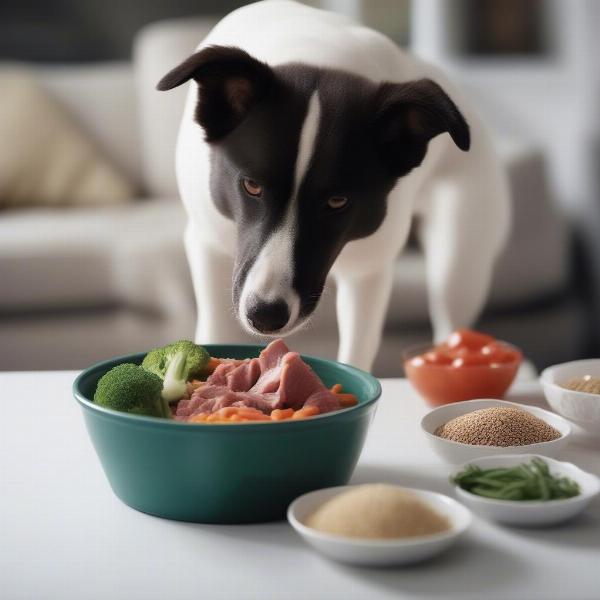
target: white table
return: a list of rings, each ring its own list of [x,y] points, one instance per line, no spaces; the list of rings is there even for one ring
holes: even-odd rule
[[[324,600],[329,598],[371,600],[390,598],[599,598],[600,583],[600,502],[595,502],[586,513],[570,524],[547,530],[508,529],[477,519],[469,533],[458,545],[434,561],[409,568],[386,570],[347,567],[327,561],[309,549],[286,523],[243,526],[208,526],[168,521],[142,514],[122,504],[111,492],[86,433],[80,411],[69,391],[75,372],[0,373],[1,418],[0,423],[0,597],[8,599],[159,599],[202,598],[207,600],[236,598]],[[419,418],[428,410],[404,380],[383,380],[383,396],[353,482],[384,481],[448,492],[447,476],[450,470],[429,450],[418,429]],[[579,433],[563,457],[600,475],[600,441]],[[543,402],[536,384],[520,385],[510,398],[539,404]]]

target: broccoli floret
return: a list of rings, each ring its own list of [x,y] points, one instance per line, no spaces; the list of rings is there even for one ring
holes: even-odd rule
[[[147,354],[142,363],[143,368],[157,375],[163,380],[162,397],[168,402],[174,402],[179,400],[186,394],[186,382],[190,379],[200,376],[207,365],[210,357],[207,351],[202,347],[188,340],[181,340],[168,345],[152,350]]]
[[[129,363],[124,363],[115,367],[102,376],[98,382],[94,397],[94,401],[101,406],[123,412],[158,417],[171,417],[171,412],[167,402],[162,397],[161,392],[163,384],[161,378],[137,365]]]

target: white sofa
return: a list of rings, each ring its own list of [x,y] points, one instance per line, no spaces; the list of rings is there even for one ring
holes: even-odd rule
[[[174,147],[185,88],[161,94],[153,89],[159,77],[190,53],[208,30],[212,21],[190,19],[158,23],[143,30],[136,39],[133,63],[84,65],[36,68],[42,83],[137,186],[140,195],[122,207],[52,210],[34,209],[0,213],[0,370],[19,369],[77,368],[113,355],[142,350],[173,339],[193,335],[195,319],[194,297],[181,241],[185,217],[178,199],[173,164]],[[543,157],[535,148],[517,141],[500,144],[500,150],[510,174],[514,195],[515,225],[511,240],[498,265],[484,327],[523,346],[538,365],[579,355],[585,340],[584,316],[576,299],[569,294],[569,248],[567,227],[554,207],[546,183]],[[396,280],[380,356],[375,371],[382,376],[401,373],[401,351],[406,345],[429,339],[423,261],[417,249],[408,249],[398,260]],[[334,357],[337,340],[332,290],[326,292],[311,327],[291,342],[301,350]],[[237,341],[249,341],[241,331]]]

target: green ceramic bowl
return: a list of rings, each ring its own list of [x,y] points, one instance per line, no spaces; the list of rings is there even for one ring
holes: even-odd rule
[[[127,362],[140,364],[146,354],[140,353],[115,358],[93,365],[78,376],[73,385],[74,396],[82,408],[86,426],[107,478],[115,494],[126,504],[145,513],[172,519],[205,523],[246,523],[284,519],[288,504],[296,497],[312,490],[342,485],[348,482],[359,458],[381,389],[379,382],[372,376],[355,368],[329,360],[305,356],[304,360],[313,368],[328,387],[337,382],[360,399],[358,406],[304,420],[272,423],[217,424],[190,424],[117,412],[95,405],[93,397],[99,378],[116,365]],[[246,345],[206,345],[211,356],[241,358],[258,356],[262,347]]]

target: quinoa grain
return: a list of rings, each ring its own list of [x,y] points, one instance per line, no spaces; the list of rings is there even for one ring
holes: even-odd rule
[[[434,435],[454,441],[472,445],[501,446],[499,447],[518,446],[555,440],[561,437],[561,433],[539,418],[524,410],[505,407],[493,407],[477,410],[457,417],[440,426],[434,431]]]

